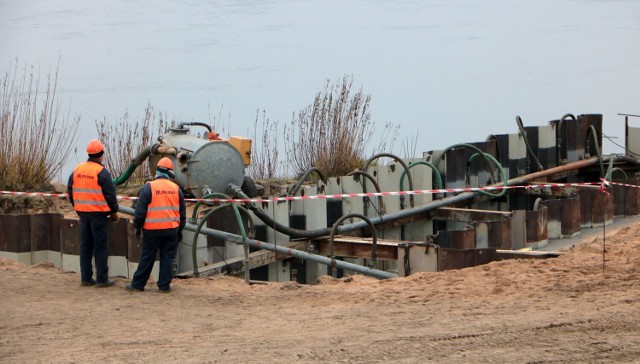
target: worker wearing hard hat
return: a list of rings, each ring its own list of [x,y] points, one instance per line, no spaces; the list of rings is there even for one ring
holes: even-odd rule
[[[186,209],[183,194],[177,184],[171,180],[176,178],[173,169],[173,164],[169,158],[163,156],[157,164],[156,173],[154,180],[145,184],[140,190],[138,201],[135,208],[134,217],[134,224],[135,234],[138,239],[143,236],[140,262],[130,284],[125,285],[125,289],[132,291],[143,291],[152,271],[156,255],[159,250],[160,256],[159,278],[157,284],[159,291],[164,293],[171,292],[172,267],[176,254],[178,245],[182,238],[182,234],[186,221]]]
[[[89,157],[87,161],[76,166],[68,181],[67,191],[69,199],[80,219],[81,240],[80,245],[80,262],[81,286],[109,287],[116,283],[108,278],[108,259],[109,251],[108,246],[107,223],[109,218],[116,223],[119,219],[118,212],[118,202],[116,196],[116,189],[110,173],[102,164],[104,152],[104,147],[99,140],[91,140],[88,144],[86,151]],[[92,259],[95,258],[96,278],[93,279]]]

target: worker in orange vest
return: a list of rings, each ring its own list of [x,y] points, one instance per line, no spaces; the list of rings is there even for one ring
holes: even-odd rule
[[[172,267],[176,254],[178,245],[182,238],[182,234],[186,221],[186,209],[183,194],[178,185],[172,181],[175,177],[173,169],[173,164],[169,158],[163,156],[157,164],[155,177],[153,181],[146,183],[140,190],[138,201],[135,208],[134,217],[134,226],[135,234],[138,239],[143,236],[140,262],[130,284],[125,285],[125,289],[132,291],[143,291],[151,273],[157,252],[160,252],[159,278],[157,284],[159,292],[166,293],[171,291]]]
[[[87,161],[76,166],[68,181],[67,191],[69,199],[80,219],[81,240],[80,245],[80,260],[81,286],[109,287],[116,283],[108,278],[108,257],[109,253],[108,246],[107,223],[109,219],[115,222],[119,220],[118,212],[119,208],[116,196],[116,188],[109,172],[102,164],[104,152],[104,147],[99,140],[95,139],[89,142],[86,151],[89,157]],[[95,259],[96,278],[93,279],[92,259]]]

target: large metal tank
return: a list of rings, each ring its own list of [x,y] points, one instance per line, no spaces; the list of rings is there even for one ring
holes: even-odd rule
[[[156,164],[162,157],[167,156],[172,160],[176,177],[175,181],[182,189],[198,198],[209,192],[215,192],[228,194],[228,184],[234,184],[241,187],[244,180],[244,166],[243,159],[239,151],[226,140],[219,140],[211,141],[188,134],[189,128],[178,129],[174,128],[162,137],[159,150],[167,152],[167,154],[160,154],[152,153],[149,159],[150,170],[155,173]]]

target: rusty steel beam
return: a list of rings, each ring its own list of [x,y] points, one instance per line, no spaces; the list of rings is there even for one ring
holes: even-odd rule
[[[508,220],[512,214],[512,212],[499,211],[472,209],[445,207],[441,207],[436,210],[432,217],[435,220],[442,220],[466,222],[470,222],[483,221],[483,222]]]
[[[541,188],[532,188],[521,192],[529,195],[542,196],[567,197],[575,195],[578,193],[579,189],[578,187],[568,186],[553,186],[555,187]],[[539,181],[531,182],[532,185]],[[548,183],[546,182],[539,182],[542,183]]]
[[[464,249],[440,248],[438,251],[438,271],[442,271],[456,269],[461,269],[486,264],[495,260],[496,260],[496,248],[478,249]]]

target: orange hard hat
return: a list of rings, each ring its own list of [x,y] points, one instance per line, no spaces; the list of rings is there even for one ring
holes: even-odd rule
[[[173,170],[173,164],[171,160],[167,157],[162,157],[157,164],[156,168],[162,167],[167,169],[169,170]]]
[[[86,149],[87,153],[91,155],[96,154],[97,154],[104,151],[104,147],[102,143],[97,139],[94,139],[89,142]]]

